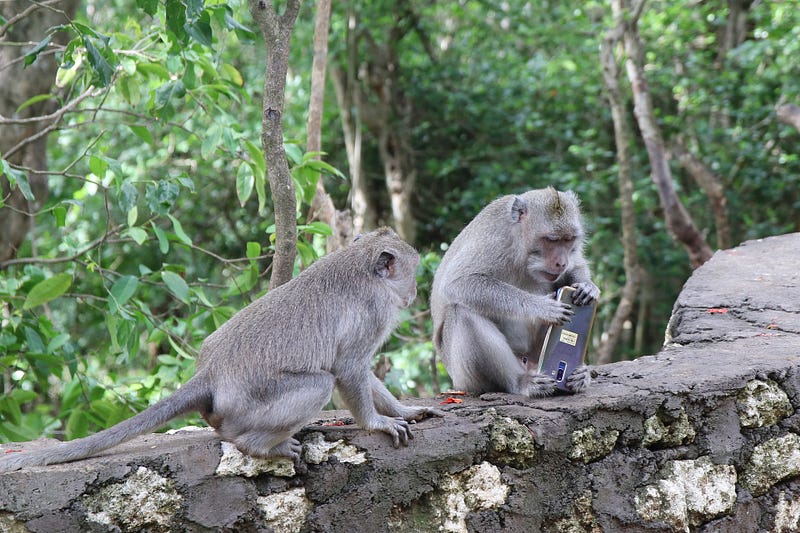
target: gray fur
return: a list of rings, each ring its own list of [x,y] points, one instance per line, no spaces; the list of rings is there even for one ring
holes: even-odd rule
[[[503,197],[489,204],[466,226],[449,247],[435,275],[431,299],[431,310],[434,327],[434,343],[456,388],[475,393],[508,392],[536,397],[555,393],[555,383],[550,377],[535,373],[546,327],[551,324],[563,324],[573,313],[570,306],[553,299],[554,291],[567,284],[578,288],[574,298],[576,303],[585,304],[599,297],[599,289],[591,282],[589,269],[582,250],[584,231],[577,197],[571,192],[557,192],[552,187]],[[581,366],[567,382],[576,393],[589,385],[589,369]]]
[[[354,244],[320,259],[296,278],[266,294],[237,313],[205,340],[197,359],[197,373],[174,394],[132,418],[99,433],[38,451],[19,453],[0,458],[0,472],[85,458],[159,427],[171,419],[188,412],[199,411],[223,440],[232,441],[240,451],[255,457],[286,456],[298,462],[302,446],[292,436],[329,402],[334,386],[338,386],[356,421],[365,429],[387,432],[396,447],[412,438],[408,421],[442,413],[434,409],[407,407],[398,402],[370,370],[371,358],[394,327],[400,308],[410,305],[416,296],[415,272],[420,256],[387,227],[361,236]]]

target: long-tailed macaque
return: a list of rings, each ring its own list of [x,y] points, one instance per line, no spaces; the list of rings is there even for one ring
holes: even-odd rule
[[[554,300],[554,291],[569,284],[577,289],[574,298],[575,305],[584,305],[599,297],[599,289],[590,279],[590,272],[582,251],[584,233],[578,199],[573,192],[557,192],[553,187],[502,197],[486,206],[460,233],[447,250],[434,278],[431,301],[435,345],[456,388],[476,393],[507,392],[537,397],[555,393],[555,381],[550,377],[537,373],[538,361],[547,325],[562,324],[573,315],[570,305]],[[582,365],[567,379],[567,387],[576,392],[588,386],[590,381],[589,369]]]
[[[159,427],[181,414],[198,410],[223,440],[231,441],[245,454],[260,458],[285,456],[299,462],[301,443],[292,436],[327,404],[336,385],[357,422],[365,429],[387,432],[396,447],[407,444],[412,436],[407,422],[442,413],[433,408],[403,406],[370,371],[370,360],[394,326],[400,309],[411,304],[417,294],[415,270],[420,258],[415,250],[386,227],[361,236],[350,246],[322,258],[290,282],[278,287],[241,310],[206,339],[198,356],[196,374],[174,394],[129,419],[97,434],[38,451],[10,454],[0,459],[0,472],[85,458]]]

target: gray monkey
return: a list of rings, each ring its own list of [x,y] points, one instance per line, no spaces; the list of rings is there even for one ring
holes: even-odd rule
[[[406,445],[412,436],[408,421],[443,415],[435,408],[402,406],[370,370],[371,358],[394,327],[400,309],[409,306],[416,297],[416,269],[420,255],[390,229],[384,228],[359,236],[353,244],[318,260],[301,274],[245,307],[205,339],[197,359],[196,374],[172,395],[131,418],[97,434],[36,451],[7,455],[0,459],[0,472],[85,458],[161,426],[179,415],[198,410],[223,440],[233,442],[240,451],[254,457],[287,457],[298,463],[302,447],[293,435],[328,403],[336,385],[358,424],[368,431],[378,430],[389,434],[395,447]]]
[[[590,272],[582,250],[584,234],[578,199],[573,192],[557,192],[553,187],[502,197],[489,204],[465,227],[448,248],[434,277],[431,299],[435,346],[456,388],[475,393],[504,392],[527,395],[531,397],[545,396],[555,392],[555,380],[535,371],[548,324],[564,324],[573,314],[570,305],[556,301],[553,296],[558,287],[570,285],[577,289],[574,298],[575,305],[584,305],[599,297],[599,288],[590,280]],[[582,365],[568,378],[567,385],[574,392],[584,389],[591,382],[589,369]]]

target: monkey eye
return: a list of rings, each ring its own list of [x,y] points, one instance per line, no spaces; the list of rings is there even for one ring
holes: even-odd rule
[[[547,241],[553,243],[557,242],[560,240],[559,236],[555,235],[547,235],[543,238]]]

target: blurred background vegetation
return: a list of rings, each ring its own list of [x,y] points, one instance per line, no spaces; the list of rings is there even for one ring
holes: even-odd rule
[[[170,393],[193,373],[193,359],[203,339],[236,311],[268,290],[275,220],[260,143],[265,46],[244,1],[160,0],[56,0],[38,3],[14,0],[0,6],[0,184],[0,441],[28,440],[43,435],[74,438],[113,424]],[[594,341],[597,346],[611,321],[625,282],[614,128],[604,90],[599,46],[614,23],[608,2],[528,0],[429,2],[412,0],[335,1],[330,20],[322,136],[323,164],[305,152],[316,3],[304,2],[294,28],[283,118],[286,153],[298,193],[298,270],[324,252],[328,227],[309,218],[309,205],[319,178],[339,210],[351,210],[356,231],[404,218],[402,233],[420,249],[419,296],[376,361],[376,370],[399,396],[431,395],[450,385],[433,352],[427,301],[432,277],[446,246],[483,205],[500,195],[548,186],[575,190],[582,199],[589,233],[585,250],[602,293]],[[722,243],[707,194],[676,156],[669,159],[674,188],[705,240],[715,249],[758,237],[795,231],[800,227],[800,136],[797,129],[776,119],[776,107],[800,101],[800,6],[795,0],[652,0],[646,4],[638,23],[654,112],[669,153],[683,147],[722,185],[730,229]],[[634,116],[630,85],[623,81],[626,113],[632,126],[631,151],[637,258],[643,278],[611,359],[620,360],[658,351],[675,297],[692,270],[685,249],[671,237]],[[399,186],[409,198],[404,214],[392,207]]]

